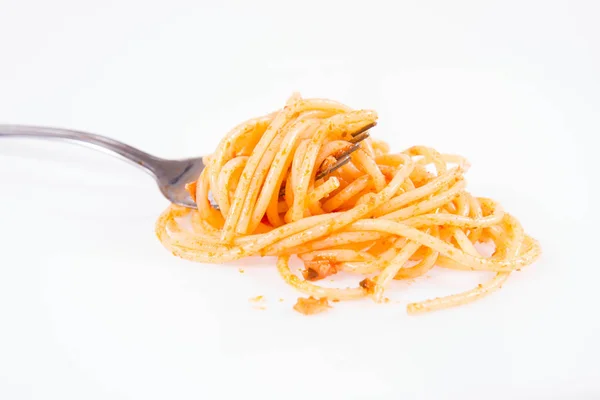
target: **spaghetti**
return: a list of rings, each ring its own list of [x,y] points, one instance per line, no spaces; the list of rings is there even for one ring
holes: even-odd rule
[[[386,143],[368,138],[356,145],[352,135],[376,124],[377,113],[367,110],[354,110],[337,102],[320,99],[304,99],[295,93],[281,110],[240,124],[223,139],[214,153],[206,158],[206,167],[196,181],[187,186],[197,204],[198,211],[172,205],[157,220],[156,231],[162,244],[175,255],[189,260],[211,263],[223,263],[249,256],[277,256],[277,270],[285,281],[300,291],[317,299],[346,300],[371,297],[378,302],[384,301],[383,293],[393,280],[410,279],[424,275],[435,266],[449,269],[488,271],[496,273],[491,280],[471,290],[450,296],[409,304],[407,309],[410,314],[431,311],[469,303],[501,287],[512,272],[530,264],[541,254],[537,240],[525,234],[519,222],[491,199],[476,197],[467,192],[464,175],[470,165],[461,156],[442,154],[429,147],[416,146],[399,153],[390,153]],[[313,282],[340,271],[361,275],[360,283],[351,288],[325,288]],[[327,170],[332,157],[354,145],[358,146],[345,165],[333,171]],[[301,277],[293,273],[289,266],[290,257],[296,254],[306,265]],[[485,257],[477,251],[476,243],[491,243],[494,247],[493,255]],[[181,222],[184,217],[191,221],[191,227]],[[210,205],[210,195],[217,206]]]

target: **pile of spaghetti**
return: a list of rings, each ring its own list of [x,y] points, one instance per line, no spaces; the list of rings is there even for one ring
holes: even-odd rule
[[[425,312],[468,303],[498,289],[512,272],[532,263],[540,254],[539,242],[524,233],[518,220],[506,212],[493,200],[474,196],[467,192],[464,176],[469,164],[461,156],[441,154],[432,148],[417,146],[399,153],[391,153],[385,143],[369,138],[362,140],[345,165],[326,174],[321,173],[353,145],[351,138],[376,124],[377,114],[368,110],[353,110],[337,102],[321,99],[304,99],[295,93],[281,110],[243,123],[232,130],[220,143],[214,154],[205,158],[206,167],[196,181],[187,186],[198,205],[198,211],[172,205],[161,215],[156,226],[158,238],[174,255],[190,260],[209,263],[223,263],[249,256],[276,256],[278,272],[287,283],[315,299],[336,301],[371,297],[376,301],[384,301],[384,292],[393,280],[411,279],[424,275],[435,266],[450,269],[495,272],[493,279],[466,292],[407,305],[409,313]],[[342,271],[359,275],[356,287],[329,289],[313,282]],[[289,267],[290,257],[295,255],[304,262],[303,274],[295,274]],[[490,243],[494,248],[492,256],[485,257],[478,252],[476,243]]]

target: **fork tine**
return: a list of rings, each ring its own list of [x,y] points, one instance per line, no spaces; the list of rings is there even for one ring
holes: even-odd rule
[[[209,202],[213,209],[218,210],[220,210],[219,206],[211,192],[209,190],[208,194],[208,198]]]
[[[338,155],[337,155],[336,159],[340,160],[351,154],[360,148],[360,144],[358,143],[356,143],[354,144],[346,150]]]
[[[364,140],[369,137],[369,133],[368,131],[364,131],[364,132],[358,134],[351,139],[350,142],[356,144]]]
[[[339,159],[336,163],[324,171],[318,174],[315,178],[316,180],[321,179],[331,173],[345,165],[350,162],[351,158],[349,153],[348,155],[344,157]]]
[[[357,143],[352,145],[346,150],[335,157],[335,162],[316,175],[315,179],[320,179],[344,165],[350,161],[350,155],[354,152],[360,148],[360,144]]]
[[[348,163],[351,159],[351,154],[359,149],[360,149],[360,142],[364,140],[370,136],[368,130],[376,125],[376,121],[362,128],[356,132],[352,133],[352,139],[349,140],[349,142],[354,144],[343,152],[337,156],[337,162],[329,167],[325,170],[321,172],[316,175],[315,179],[320,179],[331,173]]]
[[[354,137],[358,136],[360,134],[369,130],[378,124],[376,123],[378,122],[374,122],[370,124],[351,134],[353,135],[350,136]]]

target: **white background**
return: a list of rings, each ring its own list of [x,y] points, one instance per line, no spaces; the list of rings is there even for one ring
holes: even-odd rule
[[[461,291],[489,276],[440,270],[414,283],[396,283],[391,292],[392,303],[378,306],[370,301],[338,304],[329,312],[309,319],[291,310],[297,294],[278,278],[272,259],[250,260],[227,266],[200,265],[176,259],[161,247],[153,233],[154,220],[167,204],[148,176],[124,163],[89,150],[64,144],[1,140],[0,153],[0,399],[600,399],[600,347],[597,239],[598,170],[597,136],[600,132],[600,3],[596,1],[194,1],[150,1],[0,0],[0,123],[23,123],[75,128],[111,136],[160,156],[177,158],[213,152],[221,136],[242,120],[277,109],[295,89],[307,97],[327,97],[380,112],[380,123],[372,133],[388,141],[396,151],[418,143],[467,156],[473,164],[468,176],[470,191],[499,200],[543,246],[544,256],[533,266],[513,276],[500,292],[470,306],[417,317],[406,316],[407,302]],[[264,294],[266,311],[257,309],[248,298]]]

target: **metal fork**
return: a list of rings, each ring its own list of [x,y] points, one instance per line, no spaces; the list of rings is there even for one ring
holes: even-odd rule
[[[170,201],[175,204],[191,208],[198,208],[184,185],[196,180],[205,166],[202,161],[202,157],[179,160],[169,160],[156,157],[119,141],[103,136],[79,131],[56,128],[18,125],[0,125],[0,138],[7,137],[35,138],[39,139],[67,141],[97,149],[126,160],[140,167],[154,177],[163,195]],[[354,145],[338,157],[338,161],[332,165],[329,165],[325,171],[318,172],[318,177],[321,178],[339,168],[349,161],[350,154],[358,149],[357,143],[369,136],[363,128],[361,131],[354,133],[351,141]]]

